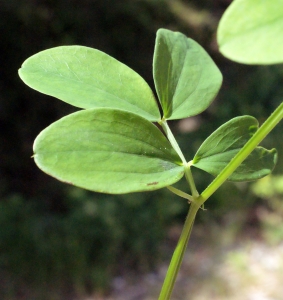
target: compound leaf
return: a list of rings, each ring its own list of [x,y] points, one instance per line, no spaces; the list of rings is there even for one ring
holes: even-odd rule
[[[218,29],[217,37],[220,50],[226,57],[237,62],[249,64],[266,64],[283,63],[283,0],[260,1],[258,0],[234,0],[225,12],[221,19]]]
[[[128,67],[112,57],[98,50],[82,46],[62,46],[43,51],[36,54],[27,59],[23,64],[19,72],[20,77],[28,86],[45,94],[53,96],[62,100],[72,105],[85,109],[99,107],[105,107],[121,109],[138,114],[151,121],[156,121],[160,119],[160,112],[156,101],[150,88],[141,76]]]
[[[174,32],[164,29],[158,29],[157,34],[154,54],[153,67],[153,72],[156,90],[163,110],[164,117],[167,119],[179,119],[184,118],[198,114],[206,109],[214,99],[222,83],[222,76],[218,68],[203,48],[193,40],[178,32]]]
[[[124,111],[105,108],[96,108],[77,112],[62,118],[49,126],[39,134],[34,143],[34,159],[40,169],[60,180],[86,189],[99,192],[116,194],[143,191],[155,190],[172,184],[179,180],[184,174],[184,167],[179,157],[168,141],[158,128],[147,120],[137,115]]]
[[[220,127],[205,140],[198,150],[193,160],[193,164],[192,165],[209,173],[215,176],[219,174],[246,143],[258,128],[258,123],[256,119],[250,116],[243,116],[241,117],[237,117],[229,121]],[[232,181],[245,181],[259,179],[269,174],[275,166],[277,159],[277,153],[275,149],[267,150],[261,147],[257,147],[229,178]]]

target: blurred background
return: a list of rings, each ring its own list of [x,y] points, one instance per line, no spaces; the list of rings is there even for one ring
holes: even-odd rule
[[[203,140],[219,126],[233,117],[246,114],[253,115],[262,123],[283,99],[283,66],[247,66],[234,63],[224,58],[218,51],[216,40],[216,28],[221,16],[232,0],[5,0],[0,0],[0,7],[0,255],[0,300],[30,299],[73,300],[110,299],[132,300],[157,299],[165,273],[188,209],[186,201],[175,196],[165,189],[149,193],[139,193],[116,196],[97,194],[73,187],[57,181],[37,169],[31,157],[33,141],[40,131],[53,122],[77,109],[60,101],[31,90],[18,77],[17,71],[25,59],[41,50],[61,45],[83,45],[99,49],[121,61],[136,71],[154,88],[152,76],[152,61],[156,31],[161,27],[181,32],[194,39],[206,49],[219,67],[224,77],[222,89],[212,105],[202,115],[179,121],[169,123],[189,161]],[[227,183],[217,191],[198,215],[192,237],[172,299],[188,299],[192,300],[211,299],[283,299],[283,228],[282,123],[262,143],[267,148],[277,147],[279,154],[279,162],[272,175],[253,183]],[[197,187],[201,192],[211,181],[213,177],[194,169]],[[187,191],[186,182],[179,182],[178,186]]]

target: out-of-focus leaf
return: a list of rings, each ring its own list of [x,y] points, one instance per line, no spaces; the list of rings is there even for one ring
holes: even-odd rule
[[[255,0],[234,0],[225,12],[219,24],[217,37],[220,50],[226,57],[237,62],[249,64],[266,64],[283,63],[283,0],[267,0],[263,1]]]
[[[105,107],[121,109],[135,113],[151,121],[156,121],[160,119],[159,109],[152,92],[150,88],[141,76],[125,65],[108,55],[98,50],[81,46],[62,46],[43,51],[36,54],[27,59],[23,64],[19,72],[20,77],[28,86],[45,94],[53,96],[75,106],[85,109],[99,107]]]
[[[165,119],[179,119],[184,118],[198,114],[206,109],[214,99],[222,83],[222,76],[218,68],[203,48],[193,40],[178,32],[174,32],[164,29],[159,29],[157,33],[154,55],[153,68],[154,79],[157,92],[163,111]]]
[[[104,108],[97,108],[80,111],[65,117],[52,124],[40,133],[34,142],[34,159],[40,169],[60,180],[89,190],[114,194],[154,190],[173,184],[184,175],[184,167],[179,157],[168,141],[158,128],[147,120],[137,115],[123,111]]]
[[[250,116],[243,116],[232,119],[220,127],[207,138],[200,147],[195,156],[192,165],[209,173],[215,176],[219,174],[246,143],[256,131],[258,127],[258,123],[256,119]],[[269,174],[275,166],[277,159],[277,152],[274,148],[270,151],[258,146],[228,179],[232,181],[245,181],[259,179]]]

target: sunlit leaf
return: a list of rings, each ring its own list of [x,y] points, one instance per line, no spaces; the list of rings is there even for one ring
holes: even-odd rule
[[[117,194],[131,192],[155,190],[172,184],[179,180],[184,174],[184,166],[168,141],[158,128],[150,122],[139,116],[128,112],[104,108],[97,108],[80,111],[63,118],[43,130],[36,139],[34,145],[34,159],[39,168],[58,179],[77,186],[94,191]]]
[[[203,48],[193,40],[178,32],[174,32],[164,29],[159,29],[157,33],[154,55],[153,68],[154,79],[157,92],[163,111],[165,119],[179,119],[184,118],[198,114],[206,109],[214,99],[222,83],[222,76],[218,68]]]
[[[19,75],[24,82],[32,88],[41,92],[58,98],[77,107],[88,109],[88,108],[103,107],[116,108],[132,112],[142,116],[151,121],[156,121],[160,119],[159,109],[152,92],[150,88],[141,76],[125,65],[108,55],[98,50],[81,46],[63,46],[50,49],[37,53],[26,60],[19,71]]]
[[[220,127],[207,138],[200,147],[193,160],[193,166],[194,166],[216,176],[226,167],[231,160],[240,150],[256,131],[258,127],[258,123],[256,119],[250,116],[243,116],[232,119]],[[275,166],[277,159],[277,153],[275,149],[267,150],[261,147],[257,147],[229,178],[232,181],[245,181],[259,179],[269,174]]]
[[[234,0],[225,12],[219,24],[217,37],[220,50],[226,57],[237,62],[249,64],[264,64],[283,63],[283,0],[267,0],[263,1],[255,0]]]

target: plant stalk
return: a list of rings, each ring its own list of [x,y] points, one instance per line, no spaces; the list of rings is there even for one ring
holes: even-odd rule
[[[163,119],[159,121],[159,123],[164,131],[169,141],[174,149],[177,153],[181,159],[184,165],[188,164],[187,163],[185,158],[174,136],[169,127],[167,122],[166,119]]]
[[[198,191],[197,191],[196,187],[191,171],[190,166],[187,162],[175,138],[169,127],[167,122],[166,119],[162,119],[159,123],[162,127],[169,141],[174,149],[177,153],[181,159],[183,164],[185,167],[185,176],[189,184],[191,192],[193,197],[198,197],[199,195]]]
[[[158,300],[169,300],[171,296],[177,277],[184,255],[191,233],[195,218],[197,212],[200,206],[197,202],[192,202],[182,231],[177,245],[175,249],[169,266],[167,272]]]
[[[169,190],[173,193],[183,198],[189,200],[187,201],[192,202],[194,201],[192,196],[172,186],[167,186],[168,191]]]
[[[189,184],[193,198],[197,198],[199,195],[199,194],[196,188],[192,173],[190,168],[190,164],[188,163],[186,164],[185,175],[186,179]]]

